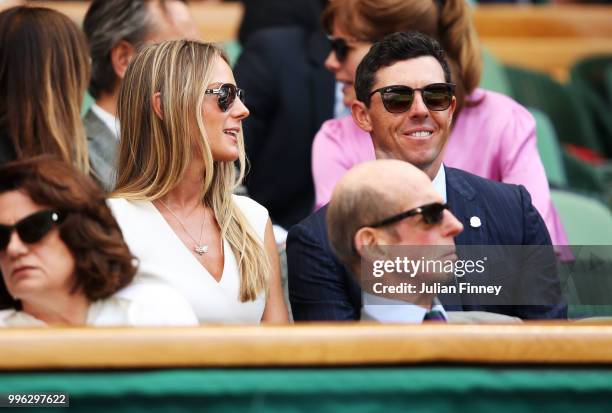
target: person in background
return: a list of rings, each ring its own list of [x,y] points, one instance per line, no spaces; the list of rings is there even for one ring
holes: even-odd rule
[[[0,168],[0,267],[2,274],[0,286],[0,326],[84,325],[93,326],[138,326],[197,325],[195,314],[184,298],[167,286],[131,284],[136,272],[135,262],[105,201],[105,194],[93,180],[72,166],[51,156],[39,156],[9,163]]]
[[[365,321],[419,323],[426,321],[461,322],[516,322],[521,320],[514,317],[480,311],[447,311],[438,299],[436,291],[439,285],[453,285],[455,280],[453,272],[447,269],[420,270],[407,276],[403,269],[376,266],[395,258],[420,259],[416,256],[427,255],[430,260],[447,263],[458,258],[455,249],[454,238],[463,230],[463,226],[452,213],[432,184],[428,176],[410,163],[396,160],[378,160],[363,163],[354,167],[343,176],[334,190],[327,212],[327,225],[330,244],[335,254],[345,267],[350,269],[363,291],[363,303],[360,320]],[[404,287],[394,289],[384,287]]]
[[[426,173],[444,204],[452,205],[452,214],[463,224],[464,230],[455,236],[454,242],[461,246],[535,246],[539,254],[520,254],[530,259],[514,260],[503,258],[505,268],[513,274],[497,279],[499,273],[491,271],[490,276],[477,280],[491,286],[496,284],[503,285],[504,295],[494,302],[459,290],[440,299],[460,311],[487,311],[525,319],[542,319],[567,318],[567,306],[563,299],[549,234],[526,189],[522,186],[492,181],[443,164],[444,148],[449,138],[453,115],[457,105],[450,68],[440,44],[422,33],[393,33],[373,45],[357,68],[355,87],[356,97],[351,106],[352,115],[358,126],[371,135],[377,159],[395,159],[409,163]],[[352,320],[360,318],[361,290],[350,270],[339,263],[329,245],[328,233],[343,229],[327,227],[326,219],[327,207],[323,207],[289,231],[287,242],[290,299],[295,320]],[[435,226],[440,215],[433,214],[440,205],[406,221],[406,225],[417,220],[425,227]],[[398,215],[377,225],[392,224]],[[422,138],[429,131],[429,139]],[[416,244],[427,244],[424,239]]]
[[[244,174],[244,149],[242,135],[242,121],[250,114],[244,103],[244,91],[237,87],[226,56],[214,45],[180,39],[146,47],[134,57],[125,74],[118,99],[119,119],[122,125],[118,159],[117,185],[109,202],[131,249],[141,262],[139,279],[165,282],[175,288],[189,300],[200,322],[237,323],[288,322],[287,310],[282,296],[278,255],[267,210],[249,198],[231,194]],[[238,178],[234,164],[236,160],[240,166]]]
[[[249,108],[252,114],[245,122],[245,147],[250,166],[245,182],[250,196],[267,208],[274,223],[286,229],[310,214],[314,204],[314,191],[311,168],[311,149],[314,136],[324,121],[334,116],[334,78],[322,65],[330,50],[328,41],[320,24],[319,17],[326,1],[314,0],[288,1],[272,0],[247,0],[245,4],[245,15],[240,31],[242,52],[235,66],[236,81],[249,92]]]
[[[327,68],[333,72],[337,80],[344,83],[344,104],[350,106],[355,97],[354,83],[356,67],[374,42],[393,32],[418,31],[437,39],[447,53],[455,85],[457,104],[450,137],[444,155],[445,164],[492,180],[524,185],[530,193],[534,204],[546,223],[554,245],[567,245],[568,241],[557,213],[551,201],[548,183],[536,145],[535,120],[525,108],[506,96],[478,88],[481,70],[480,46],[470,12],[470,6],[463,0],[333,0],[323,12],[324,27],[331,35],[332,50],[326,61]],[[355,124],[350,116],[325,122],[313,141],[312,166],[316,196],[316,209],[327,203],[337,181],[345,172],[358,163],[375,159],[374,147],[369,136]],[[427,132],[421,139],[428,139]]]
[[[19,6],[0,12],[0,165],[11,160],[23,159],[42,154],[53,154],[87,173],[89,169],[87,145],[80,115],[80,108],[89,78],[90,67],[85,38],[77,26],[66,16],[54,10],[44,8]]]
[[[117,121],[117,100],[120,83],[131,59],[138,49],[148,43],[181,38],[199,38],[198,28],[191,16],[185,0],[92,0],[84,19],[83,28],[88,41],[92,64],[92,70],[89,91],[96,101],[82,118],[86,129],[90,161],[94,176],[108,192],[114,187],[115,165],[119,135],[119,125]]]

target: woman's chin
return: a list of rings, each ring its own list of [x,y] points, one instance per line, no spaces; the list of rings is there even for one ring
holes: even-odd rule
[[[233,162],[239,159],[239,154],[237,149],[237,147],[235,151],[230,150],[224,151],[221,153],[213,153],[213,158],[215,161],[222,162]]]

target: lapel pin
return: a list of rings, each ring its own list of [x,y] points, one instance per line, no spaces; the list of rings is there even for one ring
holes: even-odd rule
[[[480,218],[476,216],[472,216],[470,219],[470,226],[474,228],[478,228],[481,227],[481,222]]]

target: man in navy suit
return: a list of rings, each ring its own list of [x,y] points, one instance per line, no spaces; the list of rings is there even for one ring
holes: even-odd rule
[[[444,167],[442,163],[444,147],[448,138],[456,102],[449,67],[442,50],[435,40],[418,33],[395,33],[375,44],[358,67],[355,85],[357,99],[352,105],[351,110],[356,123],[371,134],[378,159],[397,159],[409,162],[427,174],[445,202],[451,205],[452,211],[466,229],[455,238],[456,245],[550,245],[550,238],[542,219],[531,203],[531,199],[524,187],[495,182],[456,169]],[[329,244],[326,223],[326,206],[291,229],[287,241],[290,301],[295,320],[359,320],[362,303],[361,290],[354,276],[336,258]],[[543,271],[536,274],[530,284],[542,298],[543,305],[485,306],[467,299],[446,308],[456,310],[484,310],[529,319],[567,318],[567,307],[561,302],[559,281],[554,271]]]

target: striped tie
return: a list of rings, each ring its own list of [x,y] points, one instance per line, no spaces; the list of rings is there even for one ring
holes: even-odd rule
[[[430,321],[443,322],[447,322],[447,321],[444,315],[441,311],[435,310],[429,310],[425,315],[423,321]]]

